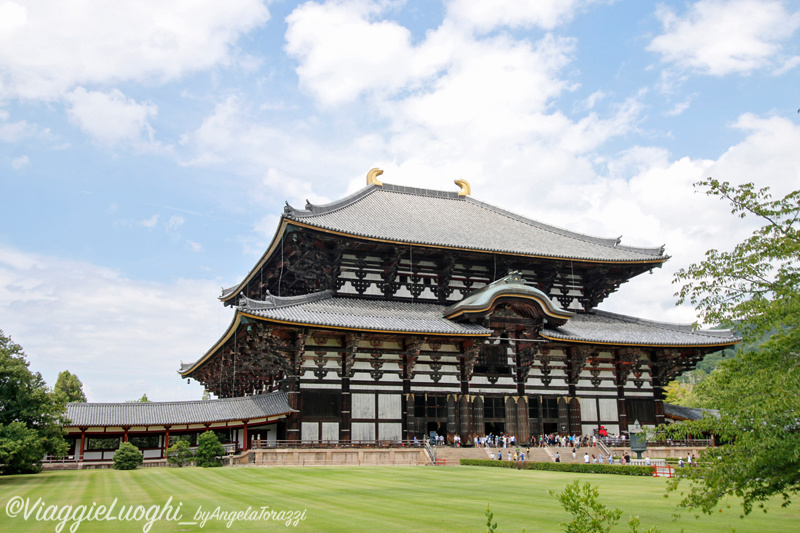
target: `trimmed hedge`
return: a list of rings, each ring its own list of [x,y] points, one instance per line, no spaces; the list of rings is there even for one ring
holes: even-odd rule
[[[522,461],[504,461],[485,459],[461,459],[459,464],[467,466],[481,466],[549,471],[584,473],[596,473],[622,475],[643,476],[653,476],[653,466],[615,465],[600,464],[570,463],[532,462]]]

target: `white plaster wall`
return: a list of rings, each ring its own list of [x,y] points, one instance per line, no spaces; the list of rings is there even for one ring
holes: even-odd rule
[[[301,422],[301,438],[304,442],[319,441],[319,426],[317,422]]]
[[[351,440],[375,440],[375,423],[351,423]]]
[[[375,394],[354,393],[356,394],[352,394],[352,403],[351,416],[355,419],[375,419]]]
[[[339,422],[322,422],[322,434],[321,439],[324,440],[339,441]]]
[[[617,401],[614,399],[600,399],[599,402],[600,420],[618,420],[618,416]]]
[[[387,440],[398,441],[402,440],[402,423],[379,423],[379,439],[383,440]]]
[[[594,398],[580,398],[581,414],[581,419],[584,421],[597,421],[597,411],[596,402]]]
[[[401,396],[396,394],[381,394],[378,398],[378,419],[398,419],[402,418],[401,409]]]

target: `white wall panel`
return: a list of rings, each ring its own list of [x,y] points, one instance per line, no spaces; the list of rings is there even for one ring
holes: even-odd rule
[[[357,423],[355,422],[351,424],[351,436],[352,440],[375,440],[375,423]]]
[[[402,440],[402,423],[379,423],[379,439],[383,440],[387,440],[398,441]]]
[[[324,440],[339,441],[339,422],[322,422],[322,434],[321,439]]]
[[[599,408],[600,420],[618,420],[618,416],[617,401],[614,399],[599,399]]]
[[[301,422],[301,439],[304,441],[319,441],[319,426],[318,422]]]
[[[393,394],[381,394],[378,398],[378,418],[383,419],[398,419],[402,418],[401,409],[401,395]]]
[[[594,398],[581,398],[580,402],[581,410],[581,419],[584,421],[597,421],[597,409],[596,402]]]
[[[356,393],[351,395],[352,401],[351,417],[355,419],[375,419],[375,394]]]

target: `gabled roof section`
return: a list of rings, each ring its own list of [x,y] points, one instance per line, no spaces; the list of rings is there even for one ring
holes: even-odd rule
[[[153,426],[182,424],[193,424],[254,419],[268,417],[282,417],[293,411],[288,404],[287,395],[283,392],[272,393],[226,399],[168,402],[84,403],[68,403],[66,416],[70,421],[67,427]]]
[[[178,372],[183,376],[188,376],[208,359],[233,336],[240,325],[255,320],[301,327],[394,334],[413,334],[462,337],[489,337],[493,331],[476,324],[462,323],[448,320],[442,316],[442,306],[437,304],[336,297],[332,297],[330,290],[304,295],[280,298],[272,296],[273,301],[258,301],[243,297],[239,299],[237,311],[229,327],[220,339],[196,362],[182,365]]]
[[[432,247],[554,259],[606,263],[629,263],[659,265],[668,259],[663,247],[651,248],[620,246],[620,238],[600,238],[571,231],[539,222],[452,191],[441,191],[385,184],[372,184],[344,198],[325,205],[313,205],[308,201],[304,209],[297,209],[287,203],[271,244],[250,272],[238,285],[223,289],[219,300],[228,301],[236,295],[278,249],[283,236],[289,226],[312,228],[335,234],[376,241]]]
[[[462,324],[448,320],[442,316],[442,306],[435,304],[350,298],[331,296],[302,302],[294,306],[272,307],[240,307],[240,312],[250,317],[261,318],[273,322],[316,327],[404,334],[423,334],[461,336],[489,336],[493,331],[474,324]]]
[[[443,313],[444,317],[452,320],[460,317],[477,316],[483,316],[491,312],[500,299],[512,303],[521,302],[536,304],[542,313],[558,324],[562,324],[576,315],[574,312],[563,310],[552,302],[545,293],[533,287],[526,285],[524,280],[519,273],[515,272],[503,278],[489,284],[471,294],[462,300],[446,308]]]
[[[561,259],[606,262],[629,262],[660,263],[666,260],[663,247],[645,248],[622,246],[619,238],[600,238],[574,232],[542,223],[457,193],[384,184],[380,186],[371,185],[345,198],[329,204],[317,206],[308,203],[303,211],[287,205],[284,211],[285,218],[303,225],[352,236],[376,240],[469,250],[493,252]]]
[[[670,347],[716,347],[720,349],[736,344],[742,340],[730,330],[694,330],[691,325],[685,325],[657,322],[603,311],[597,310],[587,314],[578,314],[563,326],[546,328],[541,331],[541,336],[547,339],[569,342],[627,346]]]

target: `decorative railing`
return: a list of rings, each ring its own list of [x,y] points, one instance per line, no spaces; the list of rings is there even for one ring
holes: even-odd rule
[[[431,462],[431,464],[435,465],[437,464],[435,447],[431,446],[431,445],[428,439],[423,439],[425,449]]]
[[[251,449],[299,448],[376,448],[421,447],[430,445],[424,440],[338,440],[299,440],[256,440],[251,441]]]
[[[603,441],[603,439],[598,439],[596,445],[597,443],[597,447],[604,456],[608,457],[609,456],[613,454],[610,450]]]
[[[665,440],[647,440],[647,447],[709,447],[714,445],[712,439],[667,439]],[[598,447],[601,443],[608,447],[630,447],[630,439],[626,439],[607,437],[598,439]]]

